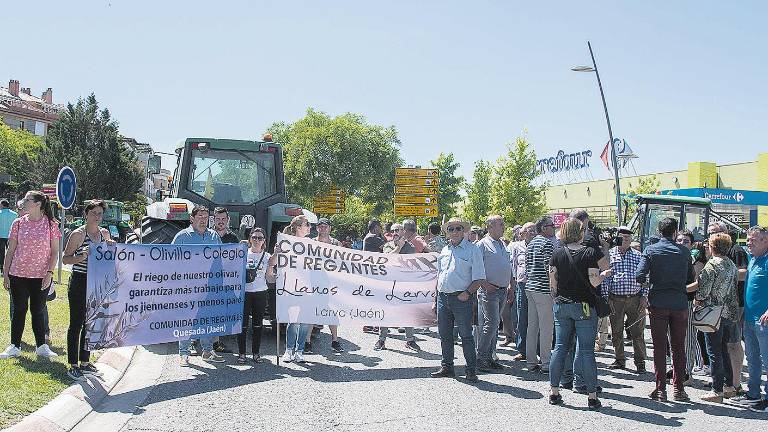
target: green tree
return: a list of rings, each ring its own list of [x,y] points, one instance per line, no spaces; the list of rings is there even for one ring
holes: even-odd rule
[[[106,108],[100,110],[95,96],[91,94],[85,100],[81,99],[75,104],[70,103],[57,121],[52,124],[45,141],[46,149],[40,163],[40,176],[43,182],[54,182],[61,166],[70,165],[78,176],[78,201],[96,198],[111,199],[122,201],[129,201],[141,187],[144,180],[144,174],[132,152],[121,143],[117,122],[112,119],[109,112]]]
[[[485,218],[490,214],[491,182],[494,167],[489,161],[480,160],[475,162],[475,168],[473,174],[473,179],[471,183],[467,184],[466,189],[467,196],[465,205],[463,210],[464,218],[474,225],[483,225]]]
[[[41,180],[36,174],[36,168],[39,157],[43,152],[44,144],[42,139],[24,130],[15,130],[6,125],[0,117],[0,174],[9,174],[12,178],[11,182],[0,185],[0,193],[4,196],[11,194],[24,194],[28,189],[41,187]]]
[[[147,197],[141,193],[135,193],[124,202],[123,212],[129,214],[131,218],[131,222],[130,223],[131,227],[140,227],[142,218],[147,215],[146,208],[149,203]]]
[[[342,241],[348,237],[354,240],[362,237],[365,233],[367,228],[367,224],[371,217],[374,205],[369,203],[365,203],[360,197],[347,197],[345,200],[345,212],[331,216],[333,227],[331,235]]]
[[[655,175],[652,175],[639,178],[637,183],[629,188],[625,193],[622,201],[628,203],[626,212],[623,212],[623,218],[630,221],[637,211],[637,205],[634,199],[635,195],[648,194],[653,194],[660,190],[661,186],[660,182]],[[616,224],[616,216],[614,212],[612,215],[612,221]]]
[[[292,123],[274,123],[268,130],[277,142],[283,145],[287,192],[290,200],[309,207],[313,198],[328,191],[331,185],[341,188],[350,196],[357,196],[367,203],[373,204],[373,213],[377,214],[392,206],[395,168],[402,165],[400,153],[400,141],[394,126],[385,127],[368,123],[362,115],[350,113],[332,117],[325,113],[310,108],[304,117]]]
[[[459,192],[463,185],[465,180],[463,176],[456,175],[456,172],[460,165],[455,159],[453,153],[445,154],[441,152],[435,160],[430,161],[431,167],[436,168],[439,172],[438,194],[439,214],[448,218],[452,217],[456,213],[454,205],[462,201],[462,198]]]
[[[545,196],[546,185],[535,185],[534,181],[539,174],[536,163],[536,156],[529,143],[525,137],[517,137],[513,143],[507,144],[507,154],[499,158],[494,168],[491,184],[491,208],[493,212],[504,216],[506,224],[511,227],[516,224],[522,224],[528,221],[534,221],[545,213],[546,209]]]

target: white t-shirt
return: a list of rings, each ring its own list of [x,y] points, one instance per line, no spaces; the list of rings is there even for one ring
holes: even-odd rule
[[[262,252],[252,252],[249,248],[246,266],[246,268],[254,269],[258,265],[256,279],[250,283],[246,283],[245,292],[259,292],[267,290],[267,286],[265,276],[267,266],[271,256],[268,252],[263,252],[263,261],[262,258]],[[261,259],[261,264],[258,263]]]

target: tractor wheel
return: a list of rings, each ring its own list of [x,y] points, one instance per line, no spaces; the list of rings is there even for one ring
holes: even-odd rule
[[[177,233],[181,230],[189,226],[189,221],[174,221],[145,217],[142,219],[141,230],[142,235],[141,238],[141,244],[170,244]]]

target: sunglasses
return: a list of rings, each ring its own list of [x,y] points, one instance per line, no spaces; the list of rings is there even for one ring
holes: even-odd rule
[[[459,226],[455,227],[449,227],[445,230],[450,233],[452,232],[456,232],[456,231],[460,232],[464,230],[463,226]]]
[[[266,238],[263,236],[251,236],[251,239],[258,240],[263,240]]]
[[[677,243],[686,244],[690,244],[691,242],[690,240],[686,238],[687,239],[679,239],[678,238]]]

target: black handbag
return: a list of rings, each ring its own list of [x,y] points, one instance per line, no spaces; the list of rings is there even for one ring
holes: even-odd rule
[[[247,268],[246,271],[246,283],[250,283],[254,282],[257,276],[259,267],[263,261],[265,254],[265,252],[263,252],[260,260],[258,264],[253,268]]]
[[[589,292],[593,297],[595,301],[595,307],[598,317],[603,318],[610,316],[612,314],[612,310],[608,301],[601,295],[597,295],[592,289],[588,289]],[[587,279],[585,278],[583,274],[579,272],[574,263],[573,258],[569,250],[564,246],[566,254],[570,264],[571,270],[581,278],[583,283],[584,281],[587,287],[593,287],[592,283]]]

